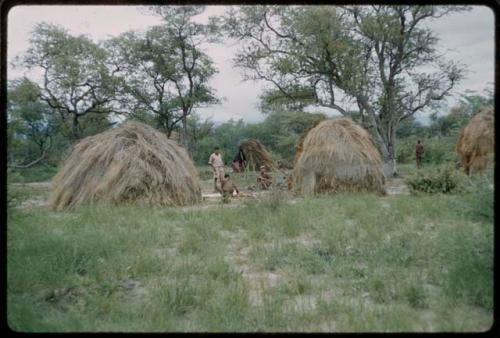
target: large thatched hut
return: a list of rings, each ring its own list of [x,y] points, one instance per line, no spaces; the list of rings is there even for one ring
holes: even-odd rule
[[[270,153],[266,149],[258,140],[253,139],[249,139],[240,143],[239,147],[243,150],[247,161],[247,166],[250,170],[254,170],[258,171],[261,165],[266,166],[267,170],[274,170],[278,168]]]
[[[374,191],[385,195],[384,185],[385,179],[382,169],[382,160],[379,152],[374,145],[368,132],[348,118],[337,118],[323,121],[309,131],[303,140],[300,154],[296,159],[292,175],[294,189],[303,193],[349,191]]]
[[[55,188],[52,194],[50,204],[53,209],[58,210],[96,202],[104,202],[114,204],[130,202],[153,205],[190,205],[201,201],[201,189],[196,170],[186,151],[162,133],[147,125],[137,122],[128,122],[121,126],[84,139],[77,144],[52,182]]]
[[[326,119],[326,115],[320,115],[318,119],[312,123],[310,127],[305,130],[298,138],[295,150],[296,150],[294,161],[294,165],[296,164],[303,151],[303,145],[305,138],[309,132],[309,131],[315,127],[320,123]]]
[[[473,117],[465,128],[461,132],[456,146],[456,150],[460,158],[462,166],[466,174],[472,174],[484,171],[488,166],[493,165],[493,160],[495,143],[494,132],[494,108],[490,106],[484,108]]]

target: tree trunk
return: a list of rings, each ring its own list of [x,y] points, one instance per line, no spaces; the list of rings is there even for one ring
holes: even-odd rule
[[[396,161],[395,150],[395,131],[394,133],[395,128],[391,128],[388,137],[387,142],[384,146],[386,150],[382,155],[383,165],[383,172],[386,177],[392,177],[397,175]]]
[[[395,121],[383,121],[379,116],[377,117],[375,112],[365,96],[357,96],[358,106],[366,111],[367,124],[369,125],[368,131],[371,135],[381,154],[383,165],[383,172],[386,177],[392,177],[397,174],[396,167],[395,147],[396,135],[395,131],[396,129]],[[387,116],[391,116],[394,114],[387,114]]]
[[[189,152],[187,153],[191,153],[188,142],[187,123],[187,108],[185,111],[183,108],[182,127],[180,137],[182,146]]]
[[[73,142],[76,142],[79,138],[79,126],[78,117],[75,113],[75,115],[73,115],[72,124],[72,133],[71,138]]]

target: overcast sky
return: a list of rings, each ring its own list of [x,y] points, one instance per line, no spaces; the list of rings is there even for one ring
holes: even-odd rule
[[[25,75],[25,70],[11,67],[11,62],[15,56],[22,54],[29,46],[30,33],[38,22],[46,22],[59,25],[67,29],[73,34],[86,34],[95,41],[106,39],[130,30],[143,30],[152,25],[156,25],[162,23],[158,17],[146,14],[143,8],[135,6],[16,6],[8,13],[8,80]],[[469,90],[481,93],[487,86],[492,87],[494,79],[494,13],[486,6],[474,6],[472,11],[463,13],[453,14],[435,21],[429,24],[439,37],[438,49],[446,58],[459,61],[468,67],[467,78],[454,90],[457,94]],[[210,82],[220,96],[226,98],[222,103],[199,111],[202,117],[211,117],[216,122],[222,122],[231,119],[243,119],[248,122],[261,121],[265,117],[257,111],[258,97],[265,84],[261,82],[243,82],[240,69],[234,67],[231,60],[238,46],[234,42],[223,44],[208,44],[204,46],[206,52],[214,61],[219,72]],[[228,6],[208,6],[198,20],[203,21],[211,15],[222,14]],[[447,101],[452,105],[458,96]]]

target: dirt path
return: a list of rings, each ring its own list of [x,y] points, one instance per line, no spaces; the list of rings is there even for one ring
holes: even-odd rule
[[[221,203],[222,197],[219,193],[213,192],[213,187],[205,186],[202,190],[202,197],[203,201],[201,205],[197,205],[184,207],[181,208],[182,211],[189,211],[210,209],[216,207],[221,207],[233,208],[243,206],[245,201],[254,200],[260,200],[271,193],[268,191],[243,191],[240,196],[231,198],[230,203],[225,204]],[[405,183],[403,178],[389,178],[386,183],[385,188],[389,196],[402,194],[407,196],[410,192],[408,187]],[[24,201],[16,207],[21,208],[40,208],[47,207],[48,203],[46,198],[42,196],[35,196]],[[39,190],[51,190],[51,181],[47,181],[45,182],[17,183],[12,184],[15,186],[27,187]],[[296,202],[297,198],[287,198],[287,203],[292,204]]]
[[[406,195],[410,194],[410,191],[403,178],[392,178],[387,180],[385,187],[386,190],[388,195],[396,195],[401,194]]]

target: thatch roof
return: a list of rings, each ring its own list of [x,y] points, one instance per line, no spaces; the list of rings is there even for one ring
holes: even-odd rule
[[[296,164],[303,151],[303,145],[305,138],[311,129],[312,129],[318,125],[318,124],[326,119],[326,116],[322,115],[317,120],[313,122],[311,126],[304,131],[299,137],[297,141],[296,148],[295,147],[296,153],[294,159],[294,165]]]
[[[239,147],[242,147],[244,153],[248,164],[249,169],[258,171],[260,166],[264,165],[269,170],[274,170],[278,167],[271,155],[259,141],[254,139],[249,139],[240,143]]]
[[[185,205],[194,204],[201,201],[201,189],[196,170],[186,151],[162,133],[147,125],[137,122],[128,122],[121,126],[81,140],[75,147],[54,179],[52,184],[55,188],[52,194],[50,204],[53,209],[58,210],[95,202],[105,202],[115,204],[126,202],[134,202],[152,205]]]
[[[494,128],[494,108],[490,106],[482,109],[478,114],[473,117],[465,128],[460,133],[456,146],[456,150],[459,155],[465,173],[472,174],[485,170],[488,166],[493,164],[494,149],[495,145]]]
[[[302,144],[302,151],[296,161],[292,175],[294,189],[303,193],[345,191],[373,191],[385,194],[384,186],[385,179],[382,169],[382,160],[379,152],[374,145],[368,132],[348,118],[337,118],[320,122],[316,127],[312,128],[304,138]]]

